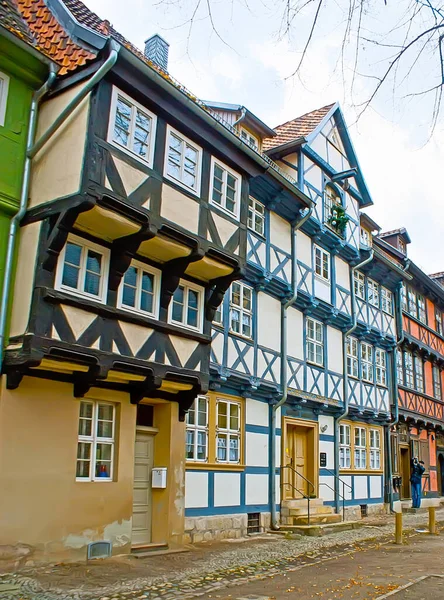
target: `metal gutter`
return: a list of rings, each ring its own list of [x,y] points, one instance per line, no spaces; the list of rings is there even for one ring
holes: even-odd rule
[[[0,303],[0,370],[3,364],[7,316],[12,276],[12,270],[16,245],[16,239],[21,221],[27,212],[32,159],[64,122],[91,90],[109,71],[117,61],[120,47],[116,42],[111,40],[109,56],[100,68],[75,96],[54,122],[38,140],[34,142],[37,123],[38,106],[44,95],[48,92],[56,77],[56,70],[52,68],[47,81],[33,96],[27,137],[26,155],[21,188],[19,209],[11,221],[9,230],[3,288]]]
[[[0,31],[1,35],[14,44],[18,47],[22,49],[35,58],[35,59],[49,67],[54,66],[55,69],[58,68],[57,64],[33,46],[22,39],[18,37],[10,31],[1,25],[0,26]]]
[[[310,217],[313,211],[312,205],[307,212],[298,220],[294,221],[291,225],[292,280],[291,286],[292,290],[292,295],[287,301],[281,304],[281,381],[282,395],[279,401],[275,404],[271,404],[270,427],[270,466],[269,485],[270,495],[271,527],[274,530],[279,530],[279,525],[277,521],[276,500],[276,478],[275,474],[276,468],[276,410],[286,402],[288,395],[287,360],[287,309],[294,304],[298,296],[297,277],[297,242],[296,233]]]
[[[336,512],[340,511],[339,500],[339,485],[340,479],[339,470],[339,422],[347,416],[349,412],[348,381],[347,368],[347,355],[346,351],[347,343],[347,339],[355,330],[357,326],[356,296],[354,286],[354,272],[372,261],[374,256],[374,251],[372,247],[367,258],[358,264],[352,267],[350,271],[351,310],[352,316],[352,325],[350,329],[343,334],[343,388],[344,410],[339,416],[335,417],[334,426],[335,460],[335,504]]]

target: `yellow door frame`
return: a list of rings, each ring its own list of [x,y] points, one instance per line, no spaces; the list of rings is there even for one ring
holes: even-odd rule
[[[308,477],[313,484],[315,489],[314,492],[315,497],[319,497],[319,423],[315,421],[300,419],[289,417],[282,417],[281,454],[281,469],[285,465],[286,451],[288,447],[288,426],[294,427],[297,426],[311,430],[313,438],[311,446],[312,450],[311,457],[309,453],[308,459],[312,460],[311,468],[313,473],[313,480]],[[281,474],[281,482],[284,480],[282,472]]]

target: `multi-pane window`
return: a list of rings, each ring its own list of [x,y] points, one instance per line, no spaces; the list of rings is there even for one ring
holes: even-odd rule
[[[421,357],[415,354],[414,360],[415,376],[416,384],[415,389],[420,392],[424,392],[424,378],[423,361]]]
[[[216,456],[217,462],[230,463],[240,463],[240,437],[241,415],[241,408],[239,403],[218,399],[217,404],[216,441]]]
[[[391,291],[386,288],[382,286],[381,287],[381,307],[383,311],[391,315],[393,315],[393,295]]]
[[[347,372],[349,376],[355,377],[359,377],[359,362],[358,351],[359,345],[357,339],[353,337],[347,337]]]
[[[397,351],[397,376],[398,384],[403,385],[404,385],[404,371],[403,360],[403,356],[401,351]]]
[[[425,300],[424,296],[423,296],[419,294],[417,295],[418,313],[418,318],[421,322],[426,323],[427,320],[426,315],[426,311]]]
[[[111,481],[113,477],[113,470],[115,435],[115,406],[108,403],[81,401],[79,419],[76,476],[77,480],[88,481]]]
[[[4,126],[5,122],[6,110],[8,94],[9,82],[9,76],[0,71],[0,126]]]
[[[357,469],[366,469],[366,433],[366,429],[361,427],[354,427],[354,467]]]
[[[101,301],[105,301],[108,266],[109,251],[96,245],[74,236],[70,236],[63,251],[60,256],[56,281],[56,287],[60,289]]]
[[[371,239],[372,241],[371,234],[368,230],[367,230],[361,227],[360,230],[360,243],[366,246],[371,246],[372,244]]]
[[[408,310],[407,288],[406,284],[403,281],[401,287],[401,306],[402,310],[407,312]]]
[[[330,279],[330,254],[318,246],[315,246],[314,249],[315,267],[315,271],[316,275],[327,281],[331,280]]]
[[[365,342],[361,342],[361,365],[362,379],[369,382],[373,382],[373,347]]]
[[[138,262],[132,262],[125,274],[119,287],[118,306],[122,308],[156,317],[158,309],[159,286],[160,280],[160,271]]]
[[[375,470],[381,470],[381,435],[379,430],[374,429],[370,429],[369,433],[370,441],[370,469]]]
[[[213,320],[213,324],[219,325],[222,326],[223,324],[223,300],[222,302],[218,307],[215,312]]]
[[[137,103],[133,101],[130,97],[114,88],[112,102],[112,108],[108,138],[110,142],[118,146],[125,151],[142,159],[152,165],[154,148],[156,117],[146,109]]]
[[[418,317],[417,304],[417,298],[416,293],[412,288],[408,288],[408,310],[409,314],[416,318]]]
[[[365,278],[364,274],[358,271],[354,271],[354,288],[355,296],[361,299],[365,300]]]
[[[377,348],[375,351],[376,375],[376,383],[380,385],[387,386],[387,356],[385,350]]]
[[[376,307],[379,307],[379,284],[376,282],[370,279],[369,278],[367,283],[368,295],[368,303]]]
[[[200,182],[200,173],[201,149],[183,135],[168,127],[166,160],[165,171],[167,177],[173,180],[183,187],[199,194]]]
[[[249,198],[248,215],[248,228],[260,235],[263,236],[265,235],[265,209],[264,205],[259,202],[255,199],[250,196]]]
[[[407,387],[414,388],[414,376],[413,361],[413,357],[412,353],[408,351],[404,351],[404,382]]]
[[[441,400],[442,396],[441,385],[441,372],[438,366],[434,365],[433,368],[433,389],[434,397],[437,399]]]
[[[324,193],[324,221],[329,224],[334,216],[333,206],[342,206],[341,199],[339,195],[333,187],[329,185],[326,185]]]
[[[208,460],[208,399],[203,396],[199,396],[194,402],[187,414],[186,421],[186,459],[190,461],[200,461],[204,462]]]
[[[230,328],[232,332],[237,333],[250,338],[252,337],[252,327],[253,309],[252,305],[253,293],[253,289],[239,282],[234,282],[231,287],[230,304]]]
[[[322,367],[324,363],[324,339],[323,324],[309,317],[307,319],[306,340],[307,356],[307,360]]]
[[[213,159],[212,160],[212,169],[210,197],[211,202],[232,215],[238,216],[239,211],[241,178],[239,174],[235,172],[225,165]]]
[[[435,327],[438,334],[443,335],[443,319],[442,314],[439,310],[435,310]]]
[[[339,466],[344,469],[352,467],[351,466],[350,427],[349,425],[340,425],[339,430]]]
[[[198,330],[202,330],[202,288],[181,280],[174,293],[170,305],[170,322],[176,324]]]
[[[240,132],[240,136],[243,141],[256,150],[258,150],[259,143],[258,142],[258,138],[250,133],[249,131],[244,128],[241,128]]]

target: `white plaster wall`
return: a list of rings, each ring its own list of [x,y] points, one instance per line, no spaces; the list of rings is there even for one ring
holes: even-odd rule
[[[204,472],[186,472],[185,477],[185,508],[199,508],[208,506],[208,473]]]
[[[322,173],[321,169],[310,160],[306,157],[304,157],[304,176],[305,180],[315,187],[317,190],[322,191]]]
[[[268,504],[268,474],[246,474],[246,505]]]
[[[334,500],[334,476],[319,476],[319,497],[326,501],[330,501]],[[320,485],[323,483],[328,485]]]
[[[367,476],[354,476],[354,499],[364,499],[368,497],[367,480]]]
[[[370,497],[373,498],[381,498],[382,496],[382,477],[380,476],[371,476],[370,479]]]
[[[279,504],[280,502],[280,476],[278,475],[276,475],[276,504]]]
[[[328,435],[334,435],[334,417],[330,416],[319,415],[319,429],[321,434]],[[321,433],[321,429],[325,426],[327,426],[327,428],[322,432]]]
[[[301,231],[300,230],[296,232],[297,240],[297,259],[309,267],[313,266],[312,265],[312,245],[311,238]]]
[[[239,354],[238,351],[234,345],[231,336],[229,336],[228,341],[228,358],[227,362],[229,366],[236,362]],[[249,373],[253,373],[254,355],[254,348],[248,344],[249,348],[246,352],[243,357],[246,364],[249,370]],[[246,371],[244,367],[241,362],[237,367],[237,370],[244,372]],[[244,343],[241,338],[239,338],[240,348],[243,349]]]
[[[331,303],[331,285],[328,283],[320,279],[315,276],[315,296],[323,300],[328,303]]]
[[[286,164],[281,161],[277,161],[277,163],[281,169],[295,179],[297,179],[297,170],[293,168],[290,167]],[[286,162],[296,166],[297,168],[298,161],[298,157],[297,153],[292,153],[284,157]]]
[[[246,432],[246,464],[249,466],[268,466],[268,435],[259,433]]]
[[[321,452],[325,452],[327,455],[327,464],[325,468],[330,469],[330,470],[334,469],[334,442],[327,441],[323,440],[319,440],[319,451]]]
[[[342,333],[341,331],[330,326],[327,326],[328,357],[328,369],[337,373],[343,373],[343,358],[342,337]]]
[[[211,348],[215,356],[215,359],[218,364],[223,364],[223,355],[224,337],[223,333],[222,333],[217,330],[213,329],[212,333],[214,336],[211,343]],[[216,331],[216,335],[214,335],[215,333]]]
[[[318,134],[310,143],[310,147],[320,156],[325,160],[327,160],[326,147],[326,141],[324,135],[320,134]]]
[[[280,350],[280,325],[281,303],[276,299],[269,295],[262,292],[259,292],[257,296],[258,306],[258,341],[259,345],[278,351]]]
[[[288,356],[302,360],[304,359],[303,334],[303,314],[295,308],[290,307],[287,312],[287,321],[288,333],[287,338],[288,352]]]
[[[270,242],[275,246],[283,250],[288,253],[291,253],[291,228],[289,223],[274,213],[272,211],[270,214]]]
[[[282,439],[281,435],[277,435],[276,438],[275,442],[276,454],[276,465],[277,467],[281,465],[281,445]]]
[[[345,494],[345,499],[348,500],[352,499],[352,495],[351,490],[348,486],[352,486],[352,478],[351,476],[347,476],[341,475],[340,480],[345,482],[346,485],[344,487]],[[341,491],[343,486],[341,484]],[[342,495],[342,490],[341,493]]]
[[[269,407],[268,403],[264,402],[260,402],[250,398],[246,398],[246,422],[247,424],[263,426],[268,426],[269,422]]]
[[[240,474],[236,473],[215,473],[214,478],[214,504],[216,507],[221,506],[236,506],[240,504]]]
[[[338,256],[335,256],[336,270],[336,283],[345,289],[350,290],[350,268],[348,264]]]
[[[329,144],[328,155],[328,162],[337,172],[341,172],[343,169],[343,158],[341,153],[331,144]]]

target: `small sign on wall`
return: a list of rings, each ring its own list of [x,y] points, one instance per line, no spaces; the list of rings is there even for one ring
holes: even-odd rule
[[[153,468],[152,473],[152,488],[163,488],[163,489],[167,487],[167,467],[160,467],[158,468]]]
[[[323,468],[327,467],[327,453],[325,452],[320,452],[320,467]]]

